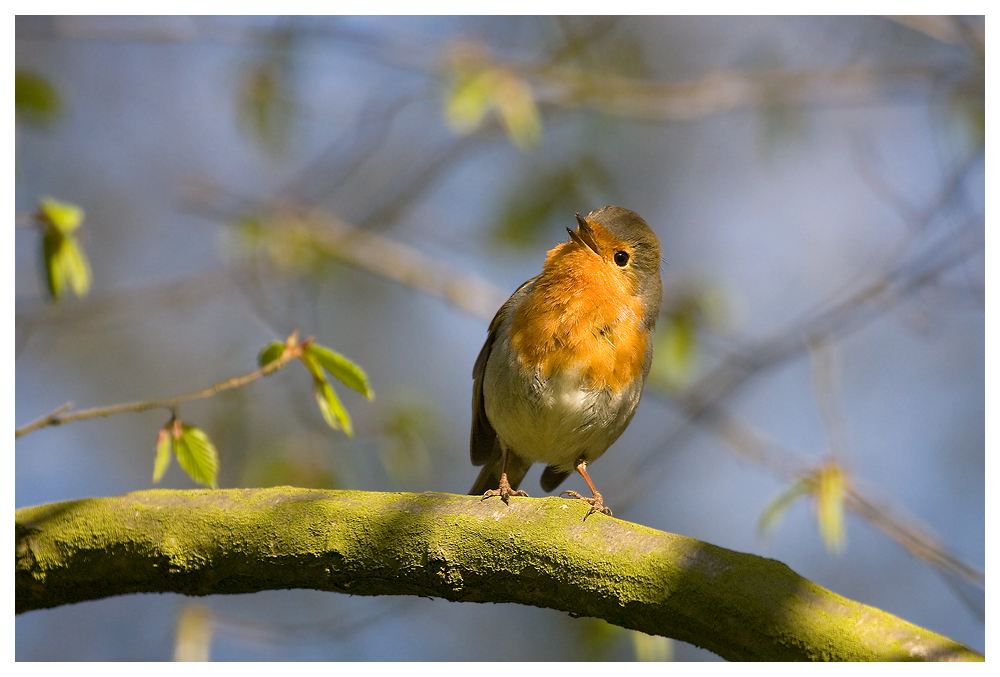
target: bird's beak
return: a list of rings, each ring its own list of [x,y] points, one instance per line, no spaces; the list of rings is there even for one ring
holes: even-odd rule
[[[576,218],[578,222],[578,229],[575,231],[566,228],[573,241],[592,250],[594,253],[599,254],[599,249],[594,236],[593,230],[587,221],[577,213]]]

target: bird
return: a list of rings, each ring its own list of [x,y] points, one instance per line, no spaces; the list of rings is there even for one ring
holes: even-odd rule
[[[576,213],[577,229],[566,228],[571,238],[548,251],[541,273],[521,285],[496,313],[474,365],[470,454],[473,466],[484,466],[469,493],[487,498],[500,497],[507,505],[511,496],[528,496],[517,488],[534,462],[547,464],[539,482],[546,493],[558,487],[574,470],[581,474],[593,494],[590,498],[571,490],[560,493],[591,504],[585,518],[596,512],[612,516],[587,471],[587,466],[603,454],[625,430],[636,411],[652,361],[652,337],[662,297],[660,240],[639,214],[625,208],[605,206],[583,217]]]

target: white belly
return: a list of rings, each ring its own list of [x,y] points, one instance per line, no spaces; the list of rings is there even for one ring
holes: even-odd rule
[[[585,387],[578,374],[571,372],[554,374],[544,382],[533,380],[530,387],[497,388],[498,373],[487,366],[485,407],[487,415],[502,442],[525,460],[544,463],[568,470],[572,469],[580,457],[591,461],[603,454],[624,428],[637,401],[626,405],[629,415],[622,421],[621,395]],[[489,365],[497,368],[503,362]],[[527,381],[523,380],[520,385],[527,386]]]

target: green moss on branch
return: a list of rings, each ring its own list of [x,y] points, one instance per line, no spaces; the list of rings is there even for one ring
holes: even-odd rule
[[[190,595],[246,593],[272,589],[303,588],[368,595],[413,594],[469,602],[514,602],[603,618],[614,624],[695,644],[732,660],[983,660],[982,656],[964,646],[874,608],[845,599],[801,577],[780,562],[738,552],[596,514],[585,520],[586,504],[554,498],[502,501],[455,495],[323,491],[280,487],[268,489],[175,491],[157,490],[46,505],[16,510],[16,613],[134,592],[172,592]]]

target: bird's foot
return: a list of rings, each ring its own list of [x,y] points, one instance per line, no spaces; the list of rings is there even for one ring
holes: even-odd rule
[[[509,505],[509,496],[519,496],[528,497],[528,494],[522,490],[512,490],[505,473],[501,477],[498,489],[487,490],[483,495],[482,500],[495,496],[499,496],[505,503]]]
[[[603,498],[600,493],[595,491],[593,497],[589,498],[571,490],[562,491],[560,495],[568,495],[572,497],[589,503],[591,507],[584,519],[591,514],[596,512],[600,512],[609,516],[613,516],[611,510],[603,505]]]

